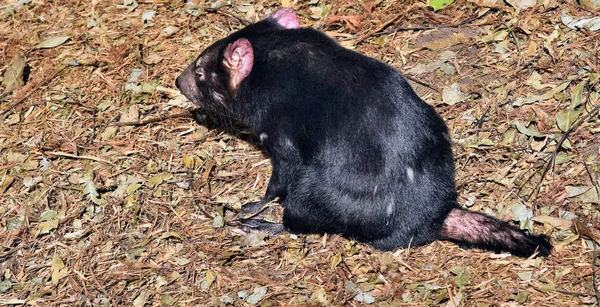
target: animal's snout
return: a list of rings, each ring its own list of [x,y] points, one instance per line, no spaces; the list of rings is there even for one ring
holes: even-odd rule
[[[181,76],[178,76],[175,81],[175,84],[177,88],[181,91]]]

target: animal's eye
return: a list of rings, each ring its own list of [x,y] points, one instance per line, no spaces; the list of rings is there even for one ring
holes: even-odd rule
[[[205,77],[204,70],[202,67],[197,67],[195,72],[197,76],[200,81],[205,81]]]

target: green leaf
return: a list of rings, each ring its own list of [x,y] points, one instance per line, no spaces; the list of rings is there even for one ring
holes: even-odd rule
[[[575,110],[569,109],[570,110],[565,110],[558,113],[556,116],[557,125],[562,132],[566,132],[572,125],[575,122],[579,116],[579,110]]]
[[[167,294],[161,294],[160,298],[161,304],[161,306],[170,306],[174,305],[175,301],[175,299],[169,295]]]
[[[556,157],[555,162],[557,165],[570,161],[574,156],[565,152],[562,151],[558,153]]]
[[[210,288],[210,285],[216,280],[217,276],[217,275],[214,271],[210,270],[209,269],[206,273],[205,278],[206,282]]]
[[[0,292],[7,292],[12,286],[12,282],[10,280],[6,279],[6,280],[0,282]]]
[[[50,37],[43,41],[39,43],[35,46],[36,49],[53,48],[63,44],[64,43],[71,37],[69,36],[52,36],[54,37]]]
[[[129,195],[131,195],[143,185],[140,183],[134,183],[129,185],[128,185],[126,189],[126,193]]]
[[[517,274],[521,280],[525,281],[529,281],[533,279],[533,272],[531,271],[525,271],[517,273]]]
[[[49,233],[52,230],[57,228],[59,223],[60,222],[56,219],[52,219],[52,220],[41,222],[37,230],[36,236],[37,236]]]
[[[542,134],[534,128],[530,128],[526,127],[518,121],[516,121],[515,124],[519,132],[527,136],[536,137],[544,137],[547,135]]]
[[[554,284],[543,284],[543,285],[536,287],[536,289],[544,293],[551,293],[556,291],[556,288]]]
[[[579,83],[571,93],[571,103],[569,109],[573,109],[581,105],[582,99],[583,90],[587,81],[585,80]]]
[[[161,174],[159,174],[154,176],[153,176],[149,178],[147,185],[151,188],[161,184],[163,183],[163,178]]]
[[[47,221],[52,219],[56,217],[58,213],[54,210],[47,210],[40,215],[40,220],[43,221]]]
[[[338,264],[342,262],[342,255],[343,254],[339,253],[335,255],[334,255],[331,260],[331,264],[330,265],[331,269],[335,269],[335,268]]]
[[[429,6],[435,11],[437,11],[446,7],[454,2],[454,0],[429,0]]]
[[[471,283],[472,275],[473,275],[470,270],[463,267],[455,266],[454,266],[449,270],[455,275],[454,280],[456,284],[459,288],[463,288]]]

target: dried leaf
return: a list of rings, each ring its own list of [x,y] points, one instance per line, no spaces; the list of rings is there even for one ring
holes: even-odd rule
[[[11,289],[12,285],[12,282],[8,279],[4,279],[6,280],[0,281],[0,293],[2,293],[6,292]],[[18,304],[24,304],[25,302],[21,303],[15,303]],[[12,303],[7,303],[5,304],[9,305]]]
[[[155,175],[149,178],[147,183],[148,187],[152,188],[163,183],[163,178],[161,174],[157,174],[159,175]]]
[[[180,28],[175,26],[167,26],[160,32],[160,36],[164,37],[166,38],[171,36],[176,33],[180,30]]]
[[[334,255],[331,260],[331,266],[330,264],[331,269],[334,269],[338,264],[342,262],[342,255],[343,254],[339,253],[335,255]]]
[[[3,194],[11,185],[14,181],[15,177],[10,176],[6,174],[3,177],[1,182],[0,183],[0,194]]]
[[[52,220],[41,222],[38,227],[36,232],[36,236],[38,236],[49,233],[52,230],[56,229],[59,225],[59,221],[56,219],[52,219]]]
[[[136,297],[132,303],[134,307],[142,307],[146,305],[149,297],[150,297],[151,293],[150,292],[145,290],[141,290],[139,295]]]
[[[506,0],[507,3],[516,8],[523,9],[532,7],[536,5],[537,1],[538,0]]]
[[[161,306],[172,306],[174,305],[176,301],[174,298],[167,294],[161,294],[160,298]]]
[[[438,50],[459,44],[468,42],[468,40],[463,33],[455,33],[449,38],[441,39],[429,42],[423,44],[423,47],[431,50],[434,51]]]
[[[57,285],[60,279],[66,275],[67,274],[67,270],[65,265],[61,257],[57,252],[53,256],[52,260],[51,271],[52,272],[51,277],[51,281],[53,285]]]
[[[216,279],[217,277],[217,274],[213,271],[208,269],[205,275],[205,279],[208,286],[209,288]]]
[[[374,303],[375,300],[371,294],[365,292],[361,292],[357,294],[356,294],[353,299],[355,301],[367,304],[371,304]]]
[[[583,194],[594,187],[590,186],[566,186],[565,189],[567,193],[567,197],[573,197],[578,196]]]
[[[253,247],[266,245],[267,244],[264,239],[265,235],[261,233],[257,233],[252,232],[245,234],[242,238],[241,244],[244,246]]]
[[[573,124],[578,118],[579,116],[579,110],[565,110],[558,113],[557,112],[556,119],[557,125],[561,131],[566,132]]]
[[[105,204],[103,203],[107,202],[99,197],[100,196],[95,185],[93,181],[93,173],[90,171],[80,177],[79,182],[81,185],[82,183],[84,187],[83,192],[88,198],[91,201],[95,204],[98,205]]]
[[[142,20],[143,22],[147,22],[152,21],[153,18],[156,13],[156,11],[144,11],[142,14]]]
[[[472,274],[470,270],[463,267],[455,266],[453,266],[450,271],[455,275],[454,280],[456,284],[459,288],[463,288],[467,286],[471,283],[472,275]]]
[[[461,92],[460,87],[457,83],[453,83],[451,86],[443,88],[442,97],[442,101],[445,103],[449,105],[453,105],[457,103],[462,102],[466,99],[466,96]]]
[[[43,221],[47,221],[55,218],[58,214],[58,212],[54,210],[47,210],[40,215],[40,220]]]
[[[546,215],[541,215],[539,216],[533,216],[532,220],[539,223],[547,224],[555,228],[566,230],[570,229],[571,228],[573,224],[571,220],[569,220],[557,217],[553,217]]]
[[[571,29],[585,29],[589,31],[596,31],[600,29],[600,17],[585,18],[579,19],[575,19],[563,12],[560,17],[564,25]]]
[[[517,273],[517,274],[521,280],[526,281],[531,281],[533,278],[533,272],[531,271],[524,271]]]
[[[69,39],[70,39],[70,36],[52,36],[43,41],[39,43],[35,46],[36,49],[53,48],[59,46],[63,44]]]
[[[143,62],[148,65],[151,65],[156,64],[162,61],[163,59],[161,56],[155,53],[151,53],[149,54],[143,58]],[[146,92],[148,91],[143,88],[145,87],[142,87],[142,92]],[[153,89],[157,87],[155,85]]]
[[[26,64],[26,59],[18,52],[16,52],[13,57],[11,64],[6,69],[3,75],[2,81],[1,83],[4,88],[4,92],[8,93],[23,86],[25,83],[24,76],[24,72]]]
[[[267,288],[265,287],[258,287],[254,289],[253,293],[246,298],[246,302],[250,303],[251,304],[257,304],[262,300],[264,296],[267,292]]]

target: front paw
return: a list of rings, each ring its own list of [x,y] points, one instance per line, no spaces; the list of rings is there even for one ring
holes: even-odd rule
[[[242,206],[240,213],[241,215],[247,218],[247,217],[255,215],[261,212],[263,210],[261,210],[265,204],[265,202],[261,200],[262,201],[252,202],[248,203]]]
[[[276,236],[284,232],[285,232],[285,228],[283,224],[279,223],[274,223],[263,220],[257,219],[240,219],[238,221],[242,229],[246,231],[258,231],[266,234],[270,236]]]

